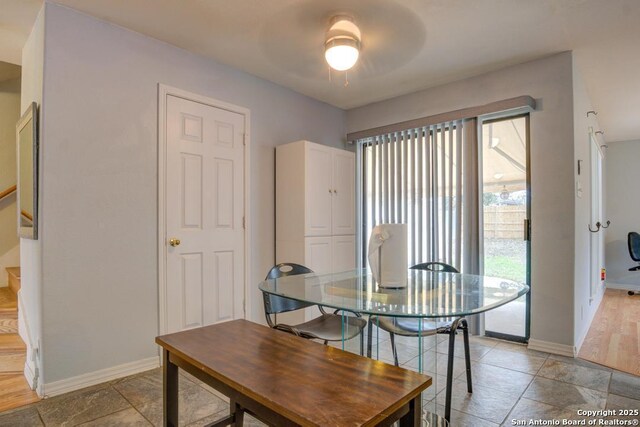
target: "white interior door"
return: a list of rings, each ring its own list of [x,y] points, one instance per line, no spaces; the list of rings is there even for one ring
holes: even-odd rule
[[[166,267],[166,322],[168,333],[244,317],[244,228],[243,224],[244,206],[244,148],[243,144],[245,120],[244,115],[170,95],[166,99],[166,175],[165,179]]]

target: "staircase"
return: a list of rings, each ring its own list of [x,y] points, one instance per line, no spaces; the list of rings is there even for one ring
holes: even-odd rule
[[[31,403],[39,400],[37,394],[31,390],[23,375],[26,353],[26,347],[18,333],[18,306],[17,293],[20,288],[20,267],[7,268],[9,280],[9,287],[0,287],[0,411]]]

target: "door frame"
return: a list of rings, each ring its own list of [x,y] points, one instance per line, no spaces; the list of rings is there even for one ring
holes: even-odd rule
[[[520,118],[525,118],[526,156],[526,187],[527,191],[526,204],[526,219],[528,219],[528,226],[526,243],[527,253],[526,257],[527,261],[526,280],[530,290],[526,293],[525,332],[525,337],[489,331],[489,333],[485,330],[484,313],[480,315],[481,319],[479,331],[481,335],[515,342],[528,343],[530,338],[531,316],[531,269],[532,265],[531,261],[532,217],[531,158],[531,136],[530,131],[531,111],[527,108],[487,115],[478,117],[478,141],[480,149],[479,154],[481,157],[483,148],[482,139],[482,125],[489,123],[503,121]],[[478,178],[478,183],[480,203],[482,207],[483,187],[482,164],[479,157]],[[484,234],[483,213],[481,208],[479,215],[479,219],[482,226],[479,227],[480,233],[479,239],[484,245]],[[479,255],[484,258],[484,247]],[[482,269],[484,269],[484,259],[481,260]],[[480,273],[484,274],[484,270]]]
[[[603,198],[604,192],[603,180],[604,156],[604,152],[596,137],[594,128],[589,126],[590,175],[589,180],[590,191],[589,210],[590,227],[597,222],[604,223],[604,202]],[[598,232],[594,233],[590,233],[589,240],[590,261],[589,282],[589,302],[590,304],[603,293],[604,283],[601,278],[601,269],[605,267],[604,262],[604,237]],[[594,198],[596,191],[598,196],[597,205],[594,207]],[[596,263],[593,262],[594,253],[596,257]],[[594,208],[597,212],[594,213]]]
[[[159,83],[158,88],[158,214],[157,254],[158,258],[158,290],[159,326],[158,331],[159,335],[166,334],[168,330],[167,319],[167,308],[166,257],[167,253],[166,236],[166,155],[167,151],[166,132],[166,117],[167,97],[172,96],[214,107],[243,115],[245,128],[244,145],[244,253],[244,291],[243,304],[244,318],[248,317],[246,312],[252,308],[251,294],[249,289],[250,257],[250,197],[250,110],[245,108],[167,85]]]

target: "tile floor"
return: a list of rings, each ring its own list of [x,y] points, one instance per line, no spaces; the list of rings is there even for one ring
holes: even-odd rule
[[[581,420],[585,418],[578,413],[578,409],[640,409],[640,378],[577,359],[573,359],[529,350],[523,346],[481,337],[471,337],[471,344],[474,393],[469,395],[466,390],[462,341],[457,342],[455,357],[451,425],[461,427],[508,426],[515,425],[512,420],[555,419]],[[157,369],[41,401],[35,404],[0,414],[0,426],[139,426],[162,425],[162,379],[161,370]],[[421,363],[424,372],[435,378],[434,384],[423,394],[424,410],[444,414],[444,392],[446,369],[447,337],[439,336],[425,338],[420,345],[416,338],[399,338],[398,347],[401,364],[408,369],[417,369]],[[180,424],[187,426],[203,426],[219,418],[228,411],[227,403],[210,388],[184,373],[180,378]],[[373,348],[373,355],[385,361],[392,362],[389,341],[382,335]],[[244,424],[251,427],[263,425],[249,416]],[[346,344],[347,350],[360,348],[356,339]]]

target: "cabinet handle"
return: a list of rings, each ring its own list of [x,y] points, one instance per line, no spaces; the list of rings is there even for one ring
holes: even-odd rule
[[[335,189],[333,190],[336,195],[338,193],[337,189]]]
[[[331,189],[328,190],[330,194],[331,193],[334,191]]]

